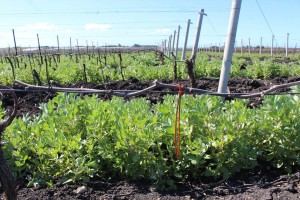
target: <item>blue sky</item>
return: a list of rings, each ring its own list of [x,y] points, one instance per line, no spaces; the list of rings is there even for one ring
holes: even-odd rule
[[[188,46],[191,46],[194,41],[199,9],[204,8],[208,17],[204,17],[200,39],[199,46],[224,44],[227,32],[232,0],[108,0],[20,0],[6,1],[2,0],[0,10],[0,47],[13,46],[12,28],[14,29],[18,46],[37,46],[36,34],[39,34],[41,45],[57,46],[57,36],[59,34],[60,46],[69,46],[70,36],[72,40],[72,45],[76,45],[76,38],[80,45],[92,45],[119,44],[123,45],[144,44],[155,45],[159,44],[177,29],[178,25],[182,27],[179,42],[179,46],[183,45],[187,19],[191,19],[191,25]],[[270,46],[273,31],[278,46],[285,46],[286,36],[289,32],[289,47],[300,46],[300,26],[299,22],[300,0],[281,1],[277,0],[258,0],[272,30],[271,32],[255,0],[243,0],[236,40],[239,46],[242,38],[246,46],[249,38],[251,38],[251,45],[259,45],[261,36],[263,40],[263,45]]]

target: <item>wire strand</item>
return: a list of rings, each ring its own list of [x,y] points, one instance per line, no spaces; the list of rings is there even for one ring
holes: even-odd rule
[[[216,35],[220,43],[222,42],[219,36],[220,36],[213,25],[209,17],[207,16],[206,16],[209,23],[211,27],[215,33],[215,37]]]
[[[258,0],[256,0],[256,2],[260,10],[262,15],[263,15],[265,21],[272,35],[272,37],[273,35],[276,43],[277,46],[278,44],[276,38],[270,25],[261,7],[259,3],[258,4]]]

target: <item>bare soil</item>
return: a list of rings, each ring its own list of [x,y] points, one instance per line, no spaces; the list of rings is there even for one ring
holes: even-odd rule
[[[22,200],[53,199],[176,199],[268,199],[300,199],[300,176],[299,169],[294,169],[293,173],[288,175],[283,171],[277,170],[267,166],[260,166],[251,171],[244,171],[240,173],[228,180],[201,180],[191,183],[177,183],[177,189],[168,191],[159,191],[159,188],[155,188],[146,180],[133,181],[123,180],[114,180],[110,181],[94,180],[89,183],[78,183],[74,185],[63,185],[57,184],[50,188],[39,187],[37,188],[27,188],[25,180],[18,180],[18,199]],[[230,92],[250,93],[264,90],[269,88],[273,85],[296,81],[300,81],[300,77],[286,78],[282,77],[268,80],[254,80],[238,78],[231,79],[229,83]],[[18,92],[19,104],[18,116],[20,117],[26,113],[32,116],[40,113],[39,104],[46,102],[57,95],[53,93],[30,93]],[[140,81],[134,77],[126,81],[120,81],[104,84],[87,84],[79,83],[72,85],[56,85],[63,87],[80,87],[100,89],[116,89],[139,90],[152,85],[152,81]],[[197,88],[213,91],[217,91],[218,79],[214,78],[207,78],[205,79],[197,80]],[[140,95],[147,98],[153,103],[162,102],[164,94],[154,93],[150,94]],[[248,104],[249,108],[261,106],[262,98],[253,98]],[[1,98],[3,108],[12,104],[9,96],[3,95]],[[161,82],[178,84],[176,81],[170,80],[160,80]],[[189,84],[188,80],[182,80],[180,83]],[[101,99],[109,99],[109,96],[102,96]],[[18,85],[13,87],[20,88]]]

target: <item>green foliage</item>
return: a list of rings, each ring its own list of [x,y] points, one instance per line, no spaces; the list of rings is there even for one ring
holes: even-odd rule
[[[76,63],[75,55],[72,58],[68,55],[61,55],[56,67],[53,60],[48,58],[50,79],[61,84],[68,83],[72,83],[84,81],[83,63],[86,65],[87,82],[92,83],[96,83],[108,81],[122,80],[119,57],[116,54],[110,53],[106,55],[107,61],[106,66],[104,66],[104,55],[101,55],[99,59],[97,55],[81,55]],[[231,70],[231,77],[260,78],[258,79],[286,76],[300,76],[300,60],[298,55],[291,55],[287,61],[284,57],[279,57],[271,59],[269,55],[247,54],[236,54],[233,58]],[[157,55],[151,51],[147,53],[122,53],[122,62],[124,78],[135,77],[141,80],[166,79],[174,78],[173,69],[174,62],[167,58],[162,66]],[[222,64],[222,54],[216,53],[206,53],[200,52],[197,56],[195,68],[194,67],[196,78],[209,77],[219,77]],[[19,68],[15,68],[16,78],[22,81],[30,83],[37,83],[32,74],[33,69],[37,71],[43,84],[47,84],[45,64],[40,66],[37,58],[22,57]],[[12,70],[10,64],[4,60],[0,65],[0,73],[4,76],[0,76],[0,82],[3,84],[11,84],[13,81]],[[183,79],[188,78],[185,63],[177,63],[178,78]],[[241,66],[246,66],[246,68],[241,70]]]
[[[93,177],[100,177],[104,179],[117,178],[137,179],[144,178],[151,180],[161,188],[166,188],[174,187],[174,181],[181,180],[198,180],[205,176],[209,176],[217,179],[222,178],[226,179],[242,169],[252,169],[260,164],[267,164],[277,168],[282,168],[289,172],[295,166],[300,166],[300,126],[298,118],[300,114],[300,100],[298,96],[266,96],[261,108],[249,109],[245,100],[238,100],[222,103],[220,98],[207,96],[183,96],[181,110],[181,153],[179,159],[173,159],[174,149],[173,145],[174,123],[177,96],[166,96],[163,103],[152,105],[145,99],[136,99],[126,102],[119,98],[114,98],[110,101],[99,101],[95,95],[82,99],[73,95],[60,94],[47,104],[40,105],[44,114],[31,118],[27,116],[16,119],[7,129],[4,135],[4,153],[12,156],[7,158],[15,174],[20,177],[27,177],[30,185],[43,184],[51,185],[56,181],[64,183],[78,181],[88,181]]]

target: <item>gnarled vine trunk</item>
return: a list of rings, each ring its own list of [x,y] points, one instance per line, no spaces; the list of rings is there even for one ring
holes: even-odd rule
[[[1,186],[2,186],[4,190],[4,194],[3,198],[7,200],[15,200],[17,199],[16,186],[16,182],[14,177],[13,177],[9,167],[5,160],[4,155],[2,150],[2,146],[1,145],[0,152],[0,176]]]
[[[194,62],[195,62],[193,58],[186,60],[185,62],[189,78],[191,83],[191,87],[194,88],[196,87],[196,82],[194,72]]]
[[[3,133],[7,127],[11,124],[17,113],[17,98],[16,94],[12,91],[11,94],[13,98],[14,102],[14,108],[8,107],[6,115],[6,118],[1,122],[0,123],[0,178],[1,186],[4,190],[3,199],[8,200],[17,200],[16,183],[15,178],[14,178],[8,165],[5,159],[2,148],[2,137]],[[4,86],[1,86],[1,88],[10,89]]]

